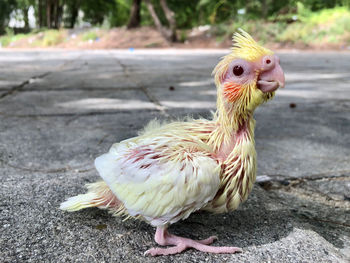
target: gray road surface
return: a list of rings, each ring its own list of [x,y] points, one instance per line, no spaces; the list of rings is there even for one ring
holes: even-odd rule
[[[59,204],[68,197],[85,192],[84,184],[96,181],[98,177],[93,167],[93,159],[108,150],[112,143],[134,136],[151,119],[174,119],[188,115],[208,117],[215,106],[215,91],[211,71],[225,51],[219,50],[193,51],[156,50],[152,51],[0,51],[0,169],[1,177],[0,200],[0,262],[346,262],[350,257],[350,53],[281,53],[280,57],[286,74],[287,86],[278,92],[276,98],[256,111],[256,146],[258,154],[258,182],[247,202],[233,213],[218,215],[198,213],[170,228],[173,233],[193,238],[205,238],[211,235],[218,235],[217,245],[233,245],[243,247],[244,253],[232,255],[213,255],[190,250],[180,255],[152,258],[143,256],[144,251],[156,245],[153,239],[154,229],[142,222],[111,217],[105,210],[89,209],[74,213],[66,213],[58,210]]]

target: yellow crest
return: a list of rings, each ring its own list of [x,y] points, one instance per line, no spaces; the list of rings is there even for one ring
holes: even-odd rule
[[[218,86],[228,68],[229,64],[234,60],[238,58],[244,59],[248,61],[253,61],[263,56],[273,54],[271,50],[265,48],[259,45],[248,33],[241,29],[239,29],[240,33],[236,32],[233,36],[233,45],[231,49],[231,53],[225,56],[218,64],[215,68],[213,72],[215,75],[215,81],[217,86]]]
[[[248,33],[241,29],[239,29],[240,33],[236,32],[233,36],[233,45],[232,50],[231,48],[233,54],[229,55],[233,55],[237,58],[241,58],[246,60],[253,61],[262,56],[266,55],[273,54],[273,52],[259,45]]]

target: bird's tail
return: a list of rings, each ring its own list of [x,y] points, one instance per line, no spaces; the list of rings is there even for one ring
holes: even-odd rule
[[[88,193],[79,195],[69,198],[66,202],[61,203],[60,208],[61,210],[65,210],[70,212],[79,210],[90,207],[96,207],[104,209],[110,208],[114,208],[114,209],[119,207],[121,203],[113,193],[106,183],[102,181],[85,185],[88,189]]]

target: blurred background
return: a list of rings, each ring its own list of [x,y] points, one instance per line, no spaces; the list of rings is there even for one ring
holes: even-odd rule
[[[246,0],[195,0],[191,1],[181,0],[0,0],[0,46],[7,47],[37,48],[42,47],[79,48],[157,48],[167,47],[212,48],[228,47],[233,32],[240,27],[255,36],[260,42],[273,48],[324,49],[336,49],[345,50],[350,48],[350,0]]]
[[[90,0],[0,0],[0,262],[255,262],[350,262],[350,0]],[[199,213],[175,225],[171,232],[179,235],[197,239],[218,235],[219,239],[215,245],[233,245],[243,247],[244,253],[232,255],[216,255],[189,251],[180,255],[155,259],[143,257],[143,252],[155,245],[153,239],[154,229],[143,222],[113,217],[103,210],[89,209],[75,213],[64,213],[57,208],[66,198],[86,191],[84,184],[95,182],[99,177],[94,167],[94,158],[106,152],[112,144],[134,136],[152,119],[171,121],[188,116],[209,118],[215,109],[216,89],[211,72],[220,59],[229,52],[232,34],[241,27],[260,43],[271,48],[279,56],[286,78],[286,88],[276,91],[276,97],[256,110],[255,144],[258,155],[257,183],[245,204],[232,213],[213,216]]]

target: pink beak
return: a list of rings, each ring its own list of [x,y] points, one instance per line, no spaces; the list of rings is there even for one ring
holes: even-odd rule
[[[265,93],[268,92],[272,92],[276,90],[280,87],[283,88],[285,84],[285,78],[284,73],[279,63],[279,58],[275,55],[268,55],[262,58],[261,72],[258,78],[257,85],[257,86],[261,91]]]

